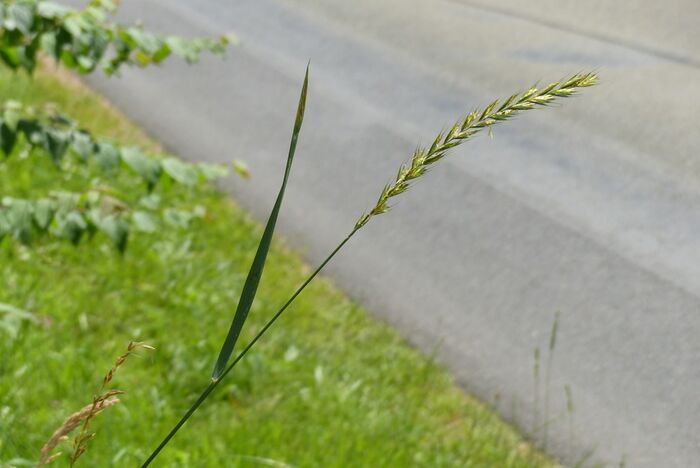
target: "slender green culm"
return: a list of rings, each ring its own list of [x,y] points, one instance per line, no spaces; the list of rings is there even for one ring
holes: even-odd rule
[[[267,223],[245,283],[236,311],[226,338],[221,349],[212,374],[212,380],[218,380],[226,366],[245,322],[255,297],[265,264],[290,173],[303,120],[308,86],[308,64],[306,71],[300,97],[283,179],[277,198]]]
[[[517,115],[520,111],[532,109],[538,106],[545,106],[560,98],[568,97],[574,95],[577,89],[591,86],[597,83],[598,77],[593,73],[574,75],[568,79],[557,81],[543,88],[532,87],[525,92],[513,94],[499,105],[499,100],[494,101],[482,110],[475,110],[459,121],[446,133],[440,133],[428,150],[420,148],[415,151],[409,164],[400,167],[395,181],[384,188],[375,207],[367,213],[361,216],[350,232],[272,317],[230,364],[226,365],[239,332],[234,332],[235,336],[231,345],[221,352],[214,373],[214,377],[204,389],[198,398],[143,464],[142,468],[147,467],[151,463],[185,423],[225,377],[270,328],[275,322],[324,267],[373,216],[387,212],[389,199],[406,191],[411,182],[427,172],[428,167],[443,158],[451,148],[457,146],[485,128],[489,129],[498,122],[507,120]],[[300,101],[294,135],[301,128],[300,111],[303,118],[303,106]],[[305,101],[308,73],[305,77],[301,101]],[[292,148],[297,144],[293,135]],[[224,367],[219,366],[222,361]],[[291,163],[288,159],[288,168]]]
[[[549,346],[547,363],[545,373],[544,404],[544,435],[543,448],[546,452],[548,446],[549,438],[549,424],[550,402],[551,376],[553,361],[557,340],[557,335],[559,327],[560,313],[556,312],[555,317],[550,334]]]
[[[568,436],[569,440],[568,447],[569,453],[573,453],[574,435],[574,412],[575,410],[573,396],[571,386],[567,384],[564,387],[566,402],[568,425]]]

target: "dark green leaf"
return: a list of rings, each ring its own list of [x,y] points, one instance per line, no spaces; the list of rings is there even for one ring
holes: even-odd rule
[[[241,296],[228,333],[220,351],[212,376],[212,380],[218,380],[225,369],[249,312],[256,294],[271,243],[273,234],[290,172],[303,119],[308,85],[308,65],[301,92],[293,131],[283,180],[275,204],[268,220],[256,254],[245,282]]]
[[[5,155],[8,156],[10,155],[15,145],[17,138],[17,133],[11,130],[7,124],[4,121],[0,121],[0,148]]]
[[[87,228],[87,223],[81,214],[77,211],[73,211],[62,217],[58,221],[58,228],[61,235],[75,245],[79,243],[83,235]]]
[[[137,147],[128,147],[122,149],[122,158],[127,165],[138,174],[146,180],[149,190],[153,188],[159,179],[161,172],[161,165],[156,161],[146,156]]]
[[[61,130],[50,129],[45,131],[45,143],[44,147],[49,153],[55,163],[60,162],[68,147],[69,141],[69,133]]]
[[[40,37],[35,37],[30,43],[25,46],[17,48],[18,53],[21,64],[27,72],[32,73],[36,65],[37,61],[37,53],[39,49],[40,43]]]
[[[98,227],[112,240],[116,247],[120,252],[124,252],[127,246],[129,231],[129,226],[127,222],[119,216],[111,215],[102,219]]]
[[[94,155],[95,160],[100,168],[105,171],[110,171],[115,169],[119,166],[120,160],[120,155],[118,150],[113,144],[102,142],[97,145],[97,150]]]

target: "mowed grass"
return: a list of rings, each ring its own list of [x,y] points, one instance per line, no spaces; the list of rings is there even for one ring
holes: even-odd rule
[[[41,446],[66,416],[90,402],[107,370],[131,339],[155,345],[157,351],[141,351],[118,371],[113,386],[126,391],[121,403],[98,416],[90,427],[97,432],[79,466],[138,466],[205,387],[263,229],[259,224],[216,189],[159,185],[156,190],[167,206],[205,208],[207,214],[188,229],[165,229],[155,234],[134,234],[124,256],[118,254],[107,239],[99,234],[75,248],[67,243],[39,240],[30,249],[5,239],[0,246],[0,301],[28,309],[42,318],[39,324],[25,322],[14,339],[0,328],[0,466],[22,459],[36,462]],[[392,329],[377,321],[325,279],[316,280],[174,439],[153,466],[201,467],[262,466],[273,461],[299,466],[347,467],[466,466],[553,466],[483,404],[456,388],[448,373],[406,344]],[[157,145],[94,94],[66,76],[59,78],[44,69],[33,78],[1,72],[0,97],[30,103],[53,102],[98,134],[156,149]],[[277,238],[241,342],[245,343],[302,282],[310,268]],[[1,195],[33,196],[57,189],[84,190],[99,174],[81,169],[69,177],[42,157],[12,158],[0,164]],[[122,175],[115,185],[125,193],[146,193],[137,178]],[[57,466],[66,466],[70,445],[65,443]]]

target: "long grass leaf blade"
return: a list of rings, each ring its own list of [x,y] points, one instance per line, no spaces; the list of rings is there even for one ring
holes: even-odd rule
[[[256,294],[263,271],[279,212],[282,202],[296,149],[297,143],[303,120],[308,86],[308,65],[301,92],[283,180],[275,203],[269,218],[245,283],[230,329],[221,349],[211,379],[218,380],[226,366],[245,322]]]

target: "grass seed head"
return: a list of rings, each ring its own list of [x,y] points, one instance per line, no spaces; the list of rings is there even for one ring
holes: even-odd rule
[[[67,439],[69,434],[78,427],[82,425],[81,431],[75,438],[73,444],[73,452],[70,459],[70,463],[72,467],[86,450],[88,441],[96,435],[87,431],[90,421],[103,410],[120,402],[117,396],[126,393],[121,390],[113,389],[105,391],[106,386],[111,382],[116,372],[133,352],[140,348],[153,350],[153,347],[144,343],[131,341],[128,345],[126,351],[117,358],[113,366],[104,377],[100,389],[100,395],[94,397],[92,403],[87,405],[77,412],[69,416],[53,434],[41,449],[39,466],[46,465],[56,459],[61,453],[51,454],[59,443]]]
[[[598,76],[594,73],[584,73],[554,82],[542,88],[534,86],[523,92],[514,94],[503,101],[496,99],[481,110],[477,109],[455,123],[446,133],[440,132],[428,149],[416,148],[409,163],[401,166],[394,181],[383,189],[374,208],[360,217],[354,226],[355,231],[363,227],[373,216],[387,212],[390,208],[389,199],[406,191],[410,186],[409,181],[419,177],[427,172],[427,167],[445,157],[448,151],[474,136],[484,128],[488,128],[490,136],[494,124],[511,119],[521,111],[532,109],[539,106],[547,106],[557,99],[573,96],[578,89],[595,85],[598,81]]]
[[[80,410],[70,415],[54,433],[44,445],[41,450],[40,460],[38,465],[41,466],[48,464],[60,456],[60,452],[52,455],[52,453],[59,443],[67,439],[67,436],[87,418],[91,415],[96,414],[107,408],[119,403],[119,399],[115,397],[108,397],[95,404],[95,402],[85,406]]]

